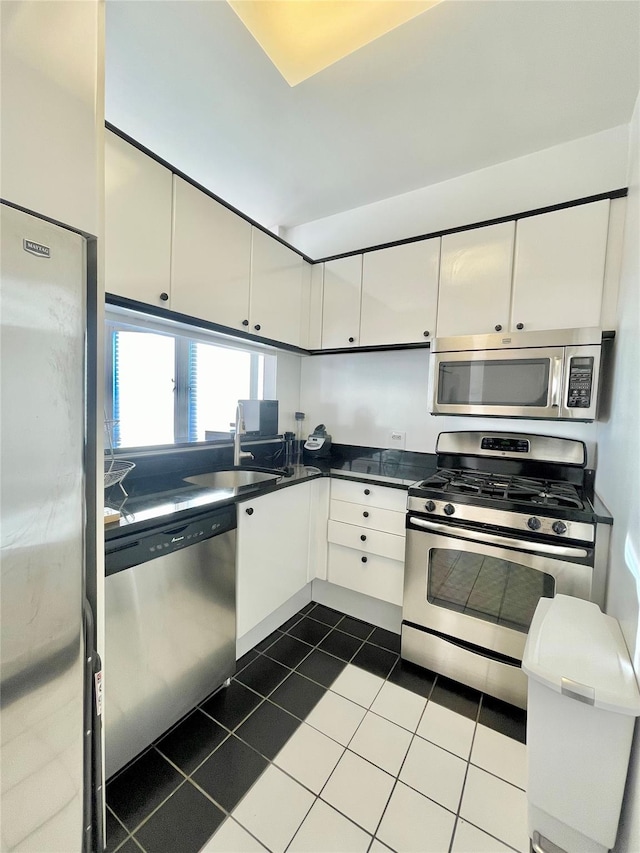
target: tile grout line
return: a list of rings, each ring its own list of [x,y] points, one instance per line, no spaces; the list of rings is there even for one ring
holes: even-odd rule
[[[295,779],[292,775],[275,763],[274,759],[269,759],[265,756],[262,757],[266,758],[268,762],[269,760],[270,765],[275,766],[279,771],[284,773],[287,777],[291,779],[306,790],[313,794],[314,798],[313,803],[312,801],[311,805],[305,814],[305,815],[296,829],[292,837],[288,843],[286,849],[288,849],[295,837],[299,831],[302,825],[306,819],[309,813],[315,804],[317,800],[321,799],[320,794],[317,794],[297,779]],[[331,777],[335,771],[335,769],[344,756],[348,749],[348,746],[346,746],[336,741],[328,735],[325,734],[327,733],[322,732],[318,729],[316,729],[310,724],[306,722],[306,716],[304,720],[300,720],[298,717],[294,717],[300,721],[300,725],[308,725],[312,728],[319,732],[342,747],[343,751],[334,768],[325,782],[320,791],[321,794],[322,790],[326,787],[326,785]],[[336,807],[329,804],[325,802],[327,801],[321,800],[335,810],[351,823],[353,823],[355,827],[356,826],[363,831],[373,839],[373,837],[370,832],[362,827],[353,820],[353,819],[346,815],[341,812],[339,811],[341,810],[334,808]],[[345,666],[349,664],[350,660],[345,662],[343,658],[337,658],[338,657],[330,654],[332,653],[326,652],[325,651],[319,648],[319,643],[323,642],[324,639],[332,633],[336,626],[330,627],[332,626],[329,626],[331,629],[319,642],[316,646],[312,648],[312,651],[316,649],[322,651],[326,654],[328,654],[333,657],[345,663]],[[258,780],[268,768],[265,768],[265,771],[263,771],[250,788],[236,805],[234,807],[234,811],[235,809],[249,793],[251,789],[256,784]],[[351,737],[349,741],[349,744],[353,738],[365,718],[368,711],[369,711],[370,705],[369,706],[369,708],[365,708],[365,713],[362,720],[361,721]],[[331,691],[331,687],[327,687],[324,685],[320,684],[312,679],[307,679],[313,683],[316,683],[324,689],[325,693],[325,696],[328,691],[334,692],[335,691]],[[297,666],[298,666],[304,661],[300,661],[292,671],[303,677],[306,677],[303,673],[297,672]],[[360,645],[352,657],[356,655],[361,648],[363,647],[366,640],[360,640]],[[370,704],[372,704],[375,699],[382,688],[386,679],[384,679],[383,682],[378,689],[378,690],[371,703]],[[281,750],[287,744],[283,744],[283,745],[274,758],[279,754]],[[282,708],[282,710],[288,713],[292,713],[288,711],[287,710],[287,709]],[[298,639],[301,643],[306,641],[303,641],[298,638],[294,637],[294,639]],[[277,705],[275,702],[271,703],[277,706],[276,707],[280,708],[281,706]],[[375,767],[377,766],[372,763],[373,762],[367,762],[370,764]],[[368,636],[372,635],[374,629],[372,629],[372,630]],[[277,687],[271,692],[274,693],[277,688]],[[310,655],[308,655],[302,660],[306,660],[306,658]],[[299,725],[297,730],[296,728],[296,732],[299,729]],[[357,705],[359,703],[353,703]],[[236,737],[240,737],[237,734]],[[238,739],[242,740],[242,737]],[[246,745],[250,746],[252,745],[248,744]],[[335,693],[337,694],[335,695],[341,695],[339,694]],[[290,739],[287,739],[287,743],[288,741]],[[357,639],[361,639],[359,638],[354,638]],[[347,697],[342,697],[343,698],[347,699],[345,698]],[[327,623],[323,623],[321,624],[325,624]],[[347,636],[351,636],[353,635],[349,635]],[[266,697],[265,700],[263,701],[266,701]],[[257,710],[257,707],[256,709],[253,710]],[[236,822],[240,823],[239,821]],[[311,654],[311,652],[308,653]],[[245,828],[244,825],[243,828]],[[271,647],[270,645],[269,648]],[[266,649],[265,652],[267,651]],[[394,665],[395,667],[395,662]],[[289,677],[288,675],[287,678]],[[336,680],[335,678],[334,681]],[[281,684],[283,683],[282,681]],[[279,684],[278,687],[280,686]]]
[[[314,646],[287,631],[275,630],[279,631],[279,636],[268,646],[262,652],[254,648],[257,654],[247,663],[233,676],[237,683],[249,690],[255,695],[260,697],[260,700],[256,706],[231,729],[222,723],[205,710],[199,705],[186,715],[166,732],[161,736],[163,738],[176,728],[197,710],[200,710],[206,717],[214,722],[228,733],[220,744],[218,744],[188,775],[183,771],[169,759],[155,743],[150,747],[134,759],[130,764],[134,763],[151,749],[155,749],[160,756],[179,772],[183,779],[175,790],[167,797],[151,812],[145,818],[130,834],[127,828],[118,817],[112,809],[110,809],[114,816],[127,832],[128,836],[119,844],[118,851],[130,838],[142,849],[144,849],[138,840],[134,836],[159,809],[164,806],[171,797],[184,785],[185,781],[189,782],[224,814],[224,818],[222,823],[209,838],[212,838],[220,828],[229,818],[235,821],[239,826],[243,825],[233,817],[233,811],[246,797],[269,766],[274,766],[294,782],[313,795],[312,802],[287,845],[287,849],[289,848],[304,822],[318,799],[321,799],[321,794],[332,777],[337,766],[344,757],[347,751],[357,755],[354,751],[349,749],[349,747],[363,723],[367,715],[371,713],[378,717],[394,724],[407,731],[404,727],[371,710],[371,707],[387,682],[395,686],[422,697],[423,695],[420,691],[409,688],[390,680],[391,673],[397,668],[398,664],[402,660],[399,652],[389,648],[370,641],[371,637],[376,630],[375,625],[365,638],[359,637],[340,629],[340,625],[349,615],[344,613],[339,620],[333,626],[327,623],[311,616],[315,606],[304,613],[300,613],[300,618],[289,628],[293,628],[307,617],[329,629],[325,635]],[[270,698],[277,689],[289,678],[293,672],[322,688],[324,695],[330,691],[345,699],[349,699],[332,690],[333,684],[337,677],[332,682],[330,686],[321,683],[299,671],[298,668],[310,656],[313,651],[318,650],[343,664],[343,669],[349,665],[358,666],[352,663],[353,660],[365,646],[365,644],[383,651],[394,656],[395,660],[384,678],[374,697],[367,707],[361,705],[357,702],[353,703],[364,709],[364,716],[351,736],[346,746],[320,730],[312,726],[307,721],[308,714],[303,718],[299,717]],[[193,780],[192,775],[200,769],[228,739],[231,735],[235,736],[237,740],[263,757],[268,764],[255,780],[231,811],[224,808],[212,797]],[[342,750],[334,768],[320,790],[320,793],[317,794],[285,770],[275,763],[275,759],[279,753],[300,728],[301,725],[308,725],[340,746]],[[236,733],[237,729],[253,714],[259,710],[266,701],[270,701],[272,705],[296,720],[298,724],[295,730],[286,740],[279,749],[273,759],[270,759]],[[241,681],[237,676],[253,663],[258,661],[261,656],[280,665],[288,671],[285,677],[264,696],[260,692]],[[268,650],[286,635],[309,647],[309,650],[303,658],[292,667],[268,655]],[[358,641],[359,645],[348,660],[320,647],[320,644],[326,640],[334,631],[339,631],[349,637]],[[399,777],[412,744],[418,735],[417,728],[411,733],[411,739],[398,773],[395,775],[388,773],[394,780],[390,793],[380,818],[373,833],[358,824],[350,817],[344,814],[333,805],[327,804],[352,824],[366,833],[371,839],[369,845],[369,849],[374,842],[378,830],[388,808],[389,803],[399,781]],[[468,773],[471,762],[471,750],[466,761],[465,775],[457,811],[455,814],[455,819],[450,848],[451,848],[460,816],[460,810]],[[430,700],[432,702],[432,696],[439,677],[436,674],[426,697],[425,706],[418,722],[418,727]],[[482,705],[483,695],[482,693],[478,706],[474,727],[474,735],[472,741],[471,749],[472,751]],[[383,768],[379,768],[374,762],[367,759],[362,756],[359,756],[373,767],[387,773]],[[378,673],[372,672],[364,667],[356,667],[366,672],[380,677]],[[484,771],[502,781],[510,783],[490,771]],[[216,690],[202,702],[205,702],[220,691]],[[126,768],[123,768],[113,779],[117,778]],[[253,837],[262,844],[250,831],[243,827]],[[440,804],[432,800],[434,802],[442,808],[446,808]],[[419,791],[416,792],[422,796],[426,796]],[[502,840],[496,839],[507,846]],[[500,733],[500,728],[495,730]],[[477,828],[484,832],[481,827]],[[513,785],[513,787],[518,788],[518,786]],[[415,791],[411,786],[407,786]],[[432,799],[427,796],[426,799]]]
[[[449,847],[449,853],[451,853],[459,821],[461,820],[460,811],[464,795],[469,769],[471,756],[476,735],[478,723],[480,716],[482,704],[483,694],[481,695],[474,721],[474,728],[466,764],[463,782],[458,802],[458,806],[455,815],[453,831]]]
[[[392,797],[401,778],[399,778],[414,740],[417,736],[417,730],[425,713],[435,686],[437,680],[436,676],[429,692],[429,696],[426,698],[425,705],[416,726],[416,729],[413,733],[406,752],[396,776],[386,804],[382,812],[373,834],[375,840],[387,810]],[[388,675],[384,682],[388,682]]]
[[[133,764],[145,754],[153,749],[171,766],[183,777],[183,781],[165,798],[161,802],[158,806],[151,811],[130,833],[127,827],[119,819],[118,820],[129,834],[123,841],[119,847],[123,845],[127,840],[132,839],[143,851],[144,849],[138,840],[138,839],[133,836],[158,812],[160,808],[164,806],[179,789],[182,788],[185,782],[189,782],[226,815],[227,818],[231,817],[231,813],[225,809],[195,782],[192,777],[192,774],[202,767],[203,764],[210,759],[215,752],[222,746],[222,744],[227,742],[229,736],[233,735],[241,742],[256,752],[268,762],[267,767],[263,770],[243,796],[234,807],[235,808],[247,795],[261,777],[269,765],[273,765],[274,763],[272,759],[270,759],[262,753],[260,753],[257,749],[235,733],[238,728],[255,712],[264,704],[275,691],[289,676],[292,672],[296,672],[296,668],[290,668],[278,661],[274,661],[289,670],[289,672],[282,681],[277,684],[269,693],[267,696],[264,696],[238,679],[235,680],[244,687],[250,690],[257,695],[261,697],[261,700],[255,708],[248,714],[232,729],[230,729],[219,721],[215,719],[212,715],[208,713],[199,705],[190,711],[173,726],[163,734],[159,740],[161,740],[168,734],[175,729],[197,710],[199,710],[203,713],[210,719],[227,731],[228,735],[224,739],[199,765],[188,775],[164,754],[161,749],[157,747],[158,741],[154,742],[150,747],[137,756],[113,778],[117,778],[126,769]],[[277,637],[264,651],[264,652],[256,650],[258,656],[262,655],[263,657],[267,657],[268,660],[275,660],[263,654],[284,636],[290,636],[297,640],[310,646],[310,650],[303,660],[298,663],[296,667],[300,665],[311,653],[313,651],[317,649],[335,659],[345,663],[346,667],[350,662],[336,656],[319,648],[319,643],[314,646],[312,646],[305,641],[292,635],[288,634],[288,632],[280,632],[282,637]],[[273,702],[272,703],[273,705],[297,720],[299,724],[296,730],[298,729],[300,725],[305,724],[305,720],[300,720],[300,718]],[[367,639],[363,639],[358,637],[354,637],[361,642],[351,659],[359,652],[367,641]],[[326,693],[331,688],[309,678],[308,680],[323,688]],[[324,637],[319,642],[322,642],[337,626],[329,626],[324,623],[319,623],[324,625],[330,629]],[[240,672],[244,671],[248,667],[258,659],[255,657],[241,669]],[[203,703],[213,696],[216,695],[220,692],[220,688],[218,688],[203,701]],[[301,619],[296,622],[292,627],[294,627],[308,615],[308,613],[302,615]],[[287,773],[286,775],[293,779],[298,784],[302,784],[297,780],[296,780]],[[314,802],[320,797],[311,791],[311,792],[315,797]],[[375,629],[374,627],[366,637],[370,637]],[[344,619],[346,615],[343,615],[336,625]],[[306,818],[306,814],[305,817],[296,831],[297,832]],[[279,765],[274,765],[282,772],[286,772],[277,766]],[[343,749],[343,756],[346,751],[346,746]],[[110,808],[116,818],[118,816]],[[351,820],[348,816],[344,815],[346,819]],[[306,678],[302,673],[296,673]],[[365,717],[368,710],[369,709],[365,709]],[[306,786],[301,786],[308,790]],[[378,691],[382,688],[382,684]],[[319,622],[319,620],[315,620],[314,621]],[[349,634],[348,634],[348,636],[354,636]],[[340,746],[344,746],[341,743]],[[234,677],[237,675],[237,672]]]

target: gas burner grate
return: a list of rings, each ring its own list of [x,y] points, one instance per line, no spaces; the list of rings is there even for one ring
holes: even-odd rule
[[[420,483],[418,487],[440,490],[445,494],[458,494],[473,495],[553,507],[573,507],[581,509],[585,506],[575,486],[568,483],[516,476],[512,476],[461,469],[438,469],[432,476]]]

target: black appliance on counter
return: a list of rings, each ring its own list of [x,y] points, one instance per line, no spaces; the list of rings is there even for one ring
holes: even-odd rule
[[[278,400],[254,400],[240,400],[239,402],[242,406],[245,428],[245,435],[249,437],[273,437],[278,435],[278,423],[279,405]]]
[[[324,424],[319,424],[309,436],[304,445],[305,456],[311,457],[314,459],[322,459],[329,458],[331,451],[332,437],[327,432]]]
[[[401,657],[521,707],[526,707],[527,681],[520,667],[529,626],[539,599],[560,593],[594,601],[602,607],[604,600],[610,519],[596,514],[593,503],[592,473],[586,467],[586,446],[580,441],[539,435],[495,432],[466,431],[440,433],[437,443],[437,472],[409,488]]]

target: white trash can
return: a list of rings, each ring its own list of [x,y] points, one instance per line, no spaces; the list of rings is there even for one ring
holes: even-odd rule
[[[600,611],[597,604],[559,594],[553,599],[541,598],[534,615],[524,651],[522,667],[528,678],[527,750],[528,754],[528,822],[529,834],[535,853],[604,853],[614,846],[616,837],[636,715],[640,715],[640,696],[627,649],[618,622]]]

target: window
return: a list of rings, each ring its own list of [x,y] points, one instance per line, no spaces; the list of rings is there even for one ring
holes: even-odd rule
[[[113,423],[111,434],[114,448],[153,446],[229,438],[238,399],[264,399],[266,389],[271,397],[275,396],[275,356],[237,346],[221,337],[184,326],[165,327],[160,321],[135,319],[129,322],[110,312],[106,324],[106,378],[105,411],[107,420]]]

